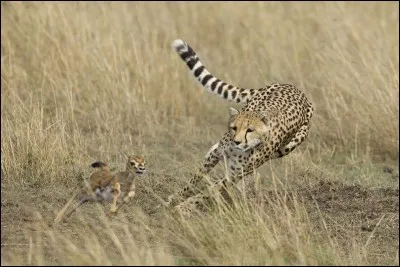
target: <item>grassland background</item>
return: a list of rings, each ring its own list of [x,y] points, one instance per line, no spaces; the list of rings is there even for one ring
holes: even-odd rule
[[[392,194],[398,198],[399,118],[399,2],[133,2],[103,3],[97,2],[1,2],[1,118],[2,264],[189,264],[398,264],[398,200],[385,199]],[[255,192],[253,197],[239,197],[237,210],[224,210],[222,205],[206,216],[188,221],[175,220],[168,212],[153,216],[150,211],[157,201],[150,191],[164,197],[183,186],[209,148],[220,138],[226,129],[229,106],[241,107],[205,92],[190,75],[186,67],[169,45],[177,37],[187,41],[198,53],[202,61],[214,75],[235,85],[256,88],[275,82],[291,83],[301,88],[316,106],[309,137],[301,146],[286,157],[268,162],[246,181],[247,192]],[[76,217],[61,225],[53,225],[52,220],[69,198],[73,189],[90,175],[89,164],[95,160],[107,161],[113,169],[123,169],[124,163],[119,155],[119,150],[144,154],[148,162],[149,173],[135,202],[118,217],[111,220],[105,219],[98,205],[83,207]],[[317,196],[326,183],[337,186],[339,199],[324,211],[322,204],[333,199],[302,203],[300,196],[305,188]],[[296,193],[290,203],[278,194],[266,204],[262,201],[269,190],[283,192],[290,190]],[[365,215],[366,199],[374,199],[383,205]],[[367,195],[351,211],[347,209],[361,191]],[[373,227],[363,226],[371,212]],[[376,189],[393,190],[388,193],[368,193]],[[392,173],[383,173],[384,167],[393,169]]]

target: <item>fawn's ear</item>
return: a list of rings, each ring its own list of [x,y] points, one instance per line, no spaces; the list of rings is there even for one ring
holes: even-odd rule
[[[128,158],[128,157],[126,153],[122,151],[120,151],[120,153],[125,160],[129,159]]]

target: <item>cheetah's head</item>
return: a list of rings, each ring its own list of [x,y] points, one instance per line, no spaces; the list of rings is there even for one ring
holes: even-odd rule
[[[268,136],[270,126],[266,125],[262,119],[261,115],[255,112],[243,111],[239,111],[231,107],[230,110],[229,131],[232,143],[238,150],[245,151],[254,148],[263,143],[267,134]]]

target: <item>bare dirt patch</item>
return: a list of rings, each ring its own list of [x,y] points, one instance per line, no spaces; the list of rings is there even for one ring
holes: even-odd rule
[[[327,181],[321,180],[312,187],[299,189],[296,193],[298,198],[306,207],[310,220],[314,222],[321,222],[322,218],[324,223],[316,223],[316,228],[324,228],[328,230],[333,238],[342,246],[350,248],[353,245],[348,240],[355,240],[360,241],[365,244],[365,249],[369,248],[370,252],[367,257],[370,263],[377,263],[391,255],[395,255],[399,248],[399,188],[364,188],[359,185],[346,185],[337,181]]]

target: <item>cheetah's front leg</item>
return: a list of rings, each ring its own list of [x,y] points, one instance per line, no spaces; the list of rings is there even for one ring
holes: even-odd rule
[[[171,206],[175,206],[178,203],[199,192],[195,189],[196,185],[200,182],[205,175],[210,172],[211,169],[220,161],[222,157],[220,141],[219,143],[214,144],[211,148],[206,155],[198,174],[195,174],[190,181],[188,186],[185,187],[181,190],[169,196],[167,204]]]
[[[207,188],[201,192],[195,195],[190,197],[183,202],[178,205],[174,207],[177,212],[184,217],[190,217],[193,211],[197,210],[198,206],[202,203],[204,204],[206,200],[210,199],[210,196],[222,193],[222,192],[230,187],[231,188],[238,182],[242,180],[244,176],[249,174],[244,174],[234,173],[230,179],[226,178],[223,178],[215,182]]]

